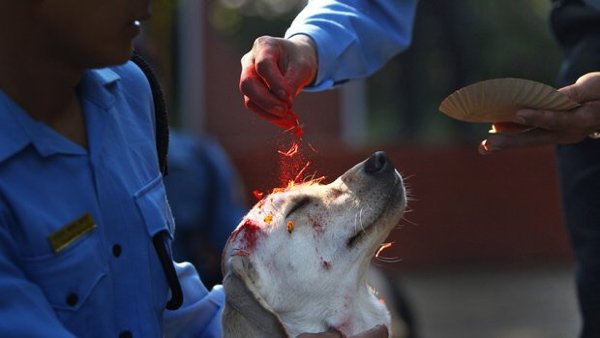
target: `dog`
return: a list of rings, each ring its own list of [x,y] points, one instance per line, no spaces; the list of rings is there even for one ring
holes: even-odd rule
[[[330,184],[325,185],[314,181],[292,185],[284,189],[277,189],[259,201],[249,212],[230,236],[223,252],[222,263],[226,301],[222,318],[224,337],[295,337],[302,333],[314,333],[335,330],[347,337],[370,329],[377,325],[385,325],[391,337],[390,315],[383,302],[379,300],[366,282],[370,262],[389,233],[400,221],[406,207],[406,192],[402,177],[383,152],[376,152],[364,161],[354,166]]]

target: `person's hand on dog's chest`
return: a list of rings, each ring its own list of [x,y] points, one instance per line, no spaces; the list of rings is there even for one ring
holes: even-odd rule
[[[348,338],[386,338],[389,336],[387,327],[383,325],[379,325],[369,330],[350,337]],[[320,333],[305,333],[298,336],[297,338],[339,338],[345,336],[339,332],[335,330],[329,330],[331,331]]]

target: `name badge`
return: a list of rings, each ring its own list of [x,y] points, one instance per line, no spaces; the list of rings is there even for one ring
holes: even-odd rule
[[[55,253],[59,252],[76,240],[96,227],[96,222],[88,212],[81,217],[57,230],[48,236],[49,241]]]

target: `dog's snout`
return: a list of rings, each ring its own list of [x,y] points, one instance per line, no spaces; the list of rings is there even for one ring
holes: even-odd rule
[[[364,171],[368,174],[375,174],[383,172],[387,170],[392,167],[390,162],[388,159],[386,154],[382,151],[377,151],[369,157],[365,163],[364,167]]]

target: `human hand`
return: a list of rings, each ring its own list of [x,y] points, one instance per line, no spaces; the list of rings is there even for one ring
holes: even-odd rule
[[[348,338],[388,338],[388,330],[386,326],[382,325],[378,325],[370,329]],[[305,333],[298,336],[297,338],[340,338],[345,336],[338,331],[332,329],[328,331],[323,333]]]
[[[579,142],[586,138],[590,134],[600,130],[600,72],[593,72],[580,77],[574,84],[558,89],[573,100],[580,103],[579,107],[567,112],[561,111],[554,111],[523,109],[517,112],[515,120],[511,123],[503,123],[494,125],[496,132],[481,143],[479,149],[480,153],[487,154],[502,150],[520,147],[556,144],[571,144]]]
[[[265,36],[260,37],[256,39],[251,50],[243,56],[241,60],[242,68],[239,87],[243,95],[246,108],[284,129],[292,129],[298,127],[297,117],[291,109],[295,97],[304,87],[314,81],[318,67],[315,47],[310,37],[303,35],[295,35],[287,39]]]

